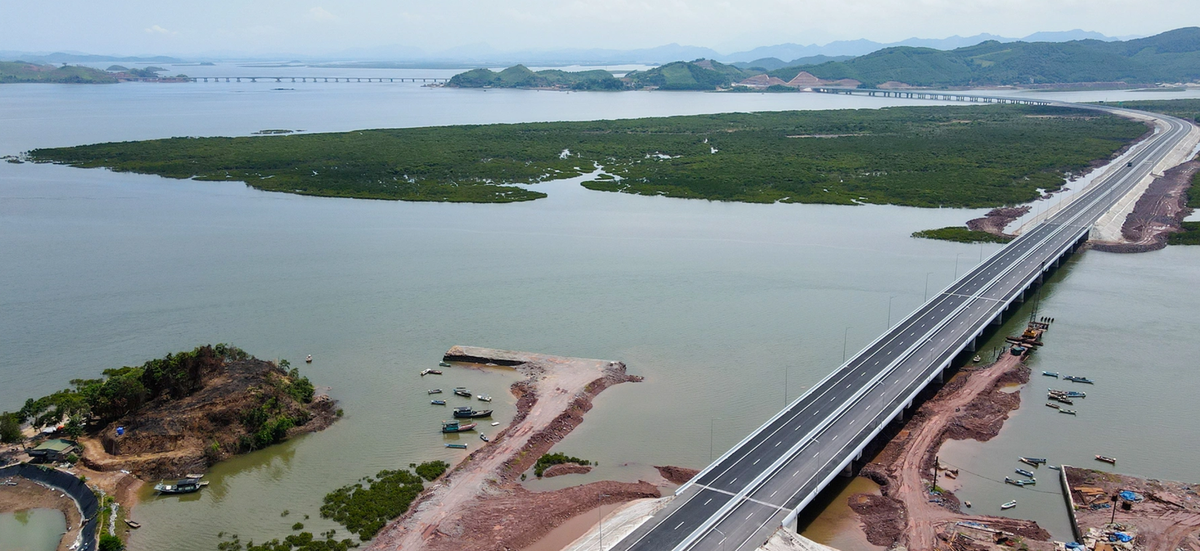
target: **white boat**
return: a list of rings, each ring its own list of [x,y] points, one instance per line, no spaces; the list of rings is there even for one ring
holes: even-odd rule
[[[491,426],[497,426],[501,423],[497,421],[495,421],[491,423]]]
[[[477,398],[479,401],[490,402],[493,400],[490,396],[478,395]]]
[[[307,363],[311,364],[313,360],[312,357],[311,353],[310,355],[307,355],[306,359],[306,363]]]
[[[1015,507],[1017,503],[1015,499],[1005,503],[1001,505],[1001,509],[1004,510],[1010,509]]]

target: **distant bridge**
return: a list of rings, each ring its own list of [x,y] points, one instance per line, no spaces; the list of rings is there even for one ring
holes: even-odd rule
[[[368,82],[385,83],[408,82],[441,83],[448,82],[449,78],[441,77],[361,77],[327,76],[316,77],[312,76],[200,76],[186,78],[192,82],[256,82],[260,81],[281,83],[286,82],[316,83],[321,82]]]
[[[856,95],[910,99],[919,99],[943,101],[954,101],[978,103],[990,103],[1036,105],[1049,105],[1053,103],[1047,100],[992,96],[954,92],[915,90],[891,90],[817,86],[811,88],[812,92],[833,94]]]

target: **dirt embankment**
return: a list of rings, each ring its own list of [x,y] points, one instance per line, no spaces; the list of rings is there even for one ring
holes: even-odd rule
[[[967,225],[968,229],[975,231],[982,231],[995,235],[1005,237],[1016,237],[1004,232],[1004,229],[1013,221],[1028,213],[1032,209],[1028,205],[1019,207],[1008,207],[996,208],[986,213],[984,217],[968,220]]]
[[[67,551],[78,538],[82,525],[80,512],[73,499],[60,491],[42,486],[30,480],[20,477],[16,477],[11,480],[16,482],[16,486],[0,485],[0,513],[7,513],[31,509],[54,509],[62,512],[66,520],[67,533],[63,535],[58,546],[58,551]]]
[[[592,470],[592,466],[587,466],[574,463],[565,463],[551,466],[543,472],[543,478],[551,478],[564,475],[575,474],[587,474]]]
[[[698,474],[700,470],[671,466],[654,466],[665,479],[674,484],[681,485],[686,483]]]
[[[270,401],[276,405],[275,417],[285,416],[297,421],[287,432],[288,436],[320,430],[329,426],[336,418],[336,402],[326,396],[316,396],[310,404],[300,403],[282,388],[289,381],[287,373],[273,363],[255,359],[221,362],[204,367],[209,370],[200,389],[181,399],[156,399],[133,413],[108,425],[93,436],[81,439],[84,466],[97,471],[127,470],[144,479],[170,478],[204,471],[217,462],[248,449],[243,438],[253,438],[243,421],[247,414]],[[118,437],[116,427],[124,427],[124,434]]]
[[[1093,249],[1107,252],[1128,253],[1145,252],[1165,248],[1169,234],[1180,231],[1182,222],[1193,210],[1187,207],[1187,191],[1191,187],[1193,175],[1200,169],[1200,161],[1192,160],[1165,171],[1161,177],[1155,178],[1127,216],[1121,228],[1123,243],[1091,243]]]
[[[1106,541],[1113,532],[1119,531],[1132,536],[1134,548],[1150,551],[1200,550],[1200,485],[1140,478],[1095,470],[1064,466],[1076,508],[1075,515],[1088,549],[1095,549],[1096,541]],[[1120,499],[1123,491],[1133,492],[1133,500]]]
[[[931,494],[932,477],[937,449],[948,439],[973,439],[985,441],[996,436],[1008,414],[1020,405],[1019,393],[1004,392],[1005,385],[1028,382],[1030,370],[1022,364],[1022,358],[1005,352],[996,363],[978,368],[968,367],[950,381],[932,398],[921,405],[906,424],[875,459],[859,473],[881,485],[881,495],[857,494],[850,498],[850,507],[858,513],[868,541],[881,546],[903,545],[912,550],[936,549],[940,543],[954,539],[958,521],[974,521],[1033,540],[1047,540],[1051,535],[1031,521],[962,514],[958,499],[950,493]],[[1037,548],[1037,542],[1028,540],[1032,548]]]
[[[386,526],[369,545],[368,550],[490,551],[517,549],[534,543],[567,519],[602,504],[618,503],[649,497],[659,497],[658,489],[650,483],[598,482],[551,492],[531,492],[520,485],[520,478],[539,458],[583,421],[583,414],[592,408],[592,399],[609,386],[642,378],[628,375],[624,363],[455,346],[446,354],[447,360],[511,365],[527,378],[512,385],[511,390],[518,399],[517,414],[511,424],[423,492],[406,513]]]

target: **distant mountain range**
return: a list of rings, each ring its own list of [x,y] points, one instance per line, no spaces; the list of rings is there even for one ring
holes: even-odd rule
[[[863,39],[804,45],[791,43],[760,47],[745,51],[723,54],[711,48],[673,44],[641,49],[571,49],[504,51],[493,48],[486,44],[472,44],[432,53],[415,47],[397,45],[350,49],[328,55],[313,56],[284,53],[269,55],[254,55],[225,51],[192,56],[131,56],[97,55],[75,52],[42,52],[0,51],[0,60],[20,60],[39,63],[125,62],[130,63],[179,63],[191,60],[295,60],[311,63],[316,62],[351,61],[392,62],[402,66],[423,66],[428,65],[465,67],[525,65],[599,65],[638,64],[657,65],[683,59],[711,59],[744,67],[757,66],[772,70],[786,66],[811,63],[808,59],[817,56],[859,56],[890,47],[908,46],[948,50],[993,41],[1004,43],[1021,41],[1030,42],[1061,42],[1075,40],[1115,41],[1120,39],[1089,31],[1074,30],[1059,32],[1041,32],[1019,39],[983,34],[966,37],[955,36],[941,39],[911,38],[900,42],[882,43]]]

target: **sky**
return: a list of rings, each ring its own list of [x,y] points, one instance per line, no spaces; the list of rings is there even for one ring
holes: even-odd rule
[[[1179,27],[1200,25],[1195,0],[521,0],[121,0],[101,2],[94,0],[0,0],[6,17],[0,18],[0,50],[81,52],[120,55],[189,55],[221,53],[330,55],[349,50],[388,47],[434,52],[479,49],[483,44],[500,51],[582,48],[635,49],[674,43],[712,48],[724,53],[783,43],[816,44],[863,38],[884,43],[911,38],[939,38],[987,33],[1018,38],[1035,32],[1081,29],[1113,36],[1150,35]]]

